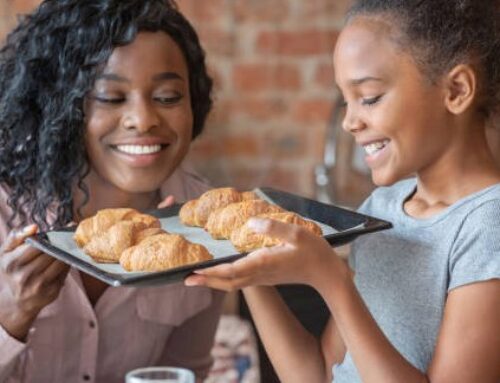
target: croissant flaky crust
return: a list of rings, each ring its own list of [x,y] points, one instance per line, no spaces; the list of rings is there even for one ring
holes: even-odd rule
[[[265,213],[274,213],[281,212],[284,210],[276,205],[271,204],[263,200],[256,199],[234,203],[219,209],[211,213],[205,226],[205,228],[214,239],[229,239],[232,231],[243,225],[250,217]]]
[[[128,271],[159,271],[209,260],[213,258],[204,246],[190,242],[180,235],[176,234],[165,234],[153,235],[145,239],[137,245],[129,248],[123,252],[120,258],[120,263],[123,268]]]
[[[204,193],[196,200],[189,201],[184,204],[179,213],[180,220],[184,225],[191,226],[204,227],[206,224],[211,213],[218,209],[219,209],[234,203],[258,198],[256,194],[252,192],[246,192],[240,193],[235,188],[229,187],[221,188],[212,189]]]
[[[118,263],[121,255],[126,249],[139,243],[148,236],[158,234],[164,231],[160,228],[148,228],[145,223],[141,222],[127,221],[122,221],[116,223],[106,231],[93,238],[84,248],[84,252],[94,260],[101,263]]]
[[[117,208],[115,209],[102,209],[95,215],[80,222],[74,235],[74,239],[79,247],[83,247],[89,243],[93,238],[107,231],[113,225],[120,221],[142,222],[147,227],[160,227],[160,221],[154,217],[140,212],[131,208]]]
[[[170,234],[160,228],[160,221],[156,218],[133,209],[121,208],[117,209],[105,209],[100,211],[94,216],[82,221],[78,227],[74,237],[77,243],[94,261],[102,263],[116,263],[120,262],[127,271],[158,271],[211,259],[213,258],[202,245],[193,244],[179,235]]]
[[[248,252],[258,248],[274,246],[282,243],[279,239],[271,237],[267,235],[256,233],[249,228],[248,228],[247,224],[245,224],[239,228],[232,231],[230,239],[236,249],[241,252]],[[297,214],[290,212],[281,212],[279,213],[272,213],[262,214],[257,217],[271,219],[287,223],[301,226],[315,234],[321,237],[322,233],[321,228],[316,223],[304,219]]]

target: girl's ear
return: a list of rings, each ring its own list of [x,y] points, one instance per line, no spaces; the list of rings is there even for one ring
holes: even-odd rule
[[[472,67],[468,65],[461,64],[456,66],[446,75],[445,82],[445,103],[448,110],[454,114],[460,114],[466,111],[473,103],[477,95],[477,81],[476,74]]]

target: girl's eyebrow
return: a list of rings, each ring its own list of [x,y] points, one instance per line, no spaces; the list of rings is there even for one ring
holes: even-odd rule
[[[179,75],[178,73],[174,72],[165,72],[152,76],[153,81],[175,80],[179,80],[184,81],[184,78]],[[113,73],[104,73],[97,76],[97,80],[102,80],[120,82],[130,82],[130,80],[126,78]]]
[[[380,78],[369,76],[365,77],[363,77],[358,79],[354,79],[350,80],[350,83],[355,86],[361,85],[362,84],[366,82],[373,81],[381,82],[384,81]]]

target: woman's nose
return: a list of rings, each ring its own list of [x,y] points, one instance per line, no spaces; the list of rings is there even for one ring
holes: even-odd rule
[[[139,132],[144,133],[149,131],[154,128],[159,126],[160,122],[157,110],[155,108],[148,100],[136,100],[128,106],[128,107],[123,118],[122,126],[127,130],[136,130]]]

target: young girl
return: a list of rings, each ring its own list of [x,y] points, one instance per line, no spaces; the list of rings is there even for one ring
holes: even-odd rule
[[[192,140],[201,132],[211,105],[210,95],[212,83],[206,72],[203,53],[196,34],[189,23],[170,1],[143,0],[46,0],[14,30],[0,54],[0,298],[0,382],[20,382],[63,383],[85,381],[112,383],[123,383],[126,372],[138,367],[157,365],[173,365],[193,369],[200,381],[206,374],[211,364],[210,349],[220,310],[222,295],[205,288],[190,291],[181,284],[150,288],[111,288],[96,279],[72,269],[24,243],[26,238],[53,225],[60,226],[88,217],[104,207],[155,208],[168,194],[180,201],[197,197],[206,189],[205,185],[180,166]]]
[[[283,239],[283,245],[255,251],[239,261],[204,270],[186,280],[186,285],[205,285],[226,290],[242,288],[269,356],[283,382],[326,382],[366,382],[400,383],[421,382],[467,382],[496,383],[500,381],[500,175],[484,138],[487,119],[499,105],[500,73],[499,6],[494,0],[434,0],[430,1],[360,0],[354,4],[346,25],[339,38],[334,55],[336,80],[346,100],[346,113],[343,126],[365,149],[373,180],[380,188],[360,207],[361,212],[392,221],[394,228],[386,232],[362,236],[354,243],[348,267],[324,241],[299,228],[271,221],[253,219],[253,230]],[[304,330],[287,309],[274,289],[264,285],[304,283],[320,292],[333,314],[319,341]]]

